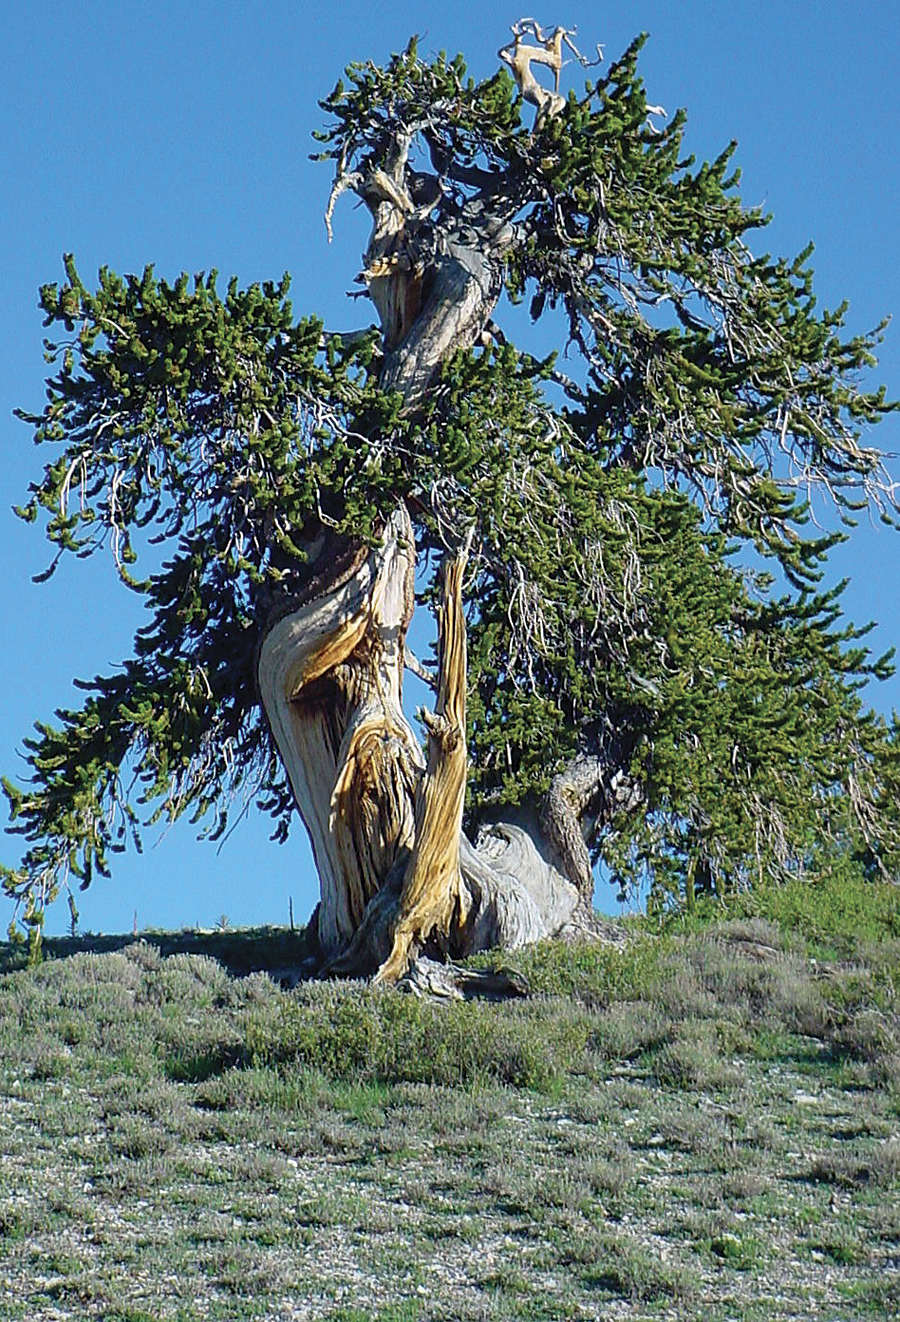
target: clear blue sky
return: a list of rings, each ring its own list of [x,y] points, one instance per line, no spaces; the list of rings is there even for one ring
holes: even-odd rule
[[[366,221],[347,198],[338,210],[335,243],[327,247],[322,216],[330,182],[327,167],[308,162],[321,99],[351,59],[382,61],[418,31],[423,52],[463,50],[474,76],[490,75],[521,5],[395,0],[389,5],[271,0],[267,3],[86,0],[77,5],[30,0],[6,7],[0,51],[0,214],[4,216],[0,271],[3,306],[0,352],[0,617],[4,623],[0,688],[0,769],[13,776],[21,766],[16,750],[33,721],[80,700],[70,681],[108,669],[126,657],[138,618],[136,601],[116,585],[107,565],[72,561],[42,588],[30,581],[48,562],[42,537],[8,513],[40,470],[42,456],[11,412],[15,405],[38,409],[43,401],[42,328],[36,306],[37,285],[61,278],[61,252],[72,250],[88,283],[102,263],[127,273],[153,262],[166,277],[215,267],[246,282],[292,272],[295,310],[319,312],[332,329],[364,324],[368,309],[347,299],[366,239]],[[536,11],[541,23],[576,26],[583,51],[602,43],[608,62],[642,29],[652,33],[641,64],[651,102],[688,109],[690,149],[709,158],[736,136],[744,199],[775,213],[765,248],[792,255],[813,238],[820,304],[851,300],[850,329],[861,332],[900,308],[897,237],[900,52],[900,7],[891,0],[859,0],[852,5],[806,0],[617,0]],[[250,812],[218,854],[181,824],[158,843],[150,832],[144,855],[119,858],[112,881],[100,879],[80,899],[83,928],[108,932],[146,926],[211,925],[224,913],[233,924],[285,922],[290,895],[298,919],[307,916],[317,896],[315,873],[300,828],[284,848],[267,842],[267,822]],[[897,587],[900,534],[863,527],[835,561],[834,577],[852,576],[845,602],[852,619],[879,621],[873,645],[881,651],[900,639]],[[890,328],[876,379],[900,396],[900,330]],[[892,417],[876,433],[882,449],[900,451],[900,417]],[[879,708],[900,707],[900,684],[895,680],[871,695]],[[68,913],[62,904],[49,916],[48,932],[65,930]],[[0,858],[14,862],[18,840],[3,836]]]

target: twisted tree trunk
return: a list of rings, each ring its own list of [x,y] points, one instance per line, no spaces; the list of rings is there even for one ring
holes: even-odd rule
[[[357,932],[368,904],[381,888],[399,854],[412,848],[415,837],[414,799],[423,768],[422,750],[401,708],[405,632],[412,612],[413,536],[406,510],[400,507],[387,526],[381,546],[351,560],[350,568],[306,602],[286,611],[268,628],[258,658],[258,680],[261,697],[304,824],[308,831],[320,880],[319,940],[329,955],[343,949]]]
[[[461,593],[466,556],[449,557],[444,567],[442,604],[439,612],[440,664],[436,712],[425,717],[429,747],[428,764],[401,707],[404,639],[411,612],[412,531],[402,506],[391,519],[380,546],[359,557],[341,579],[278,618],[266,633],[257,663],[261,696],[303,820],[309,833],[320,880],[318,936],[330,972],[399,979],[422,949],[457,957],[496,946],[512,948],[564,930],[579,914],[581,895],[536,817],[494,822],[480,833],[477,850],[461,832],[466,766],[465,723],[465,631]]]
[[[424,716],[428,737],[427,762],[401,708],[405,636],[412,615],[415,542],[407,511],[399,505],[384,528],[381,545],[348,550],[332,564],[313,565],[318,586],[311,599],[286,604],[264,636],[257,663],[260,693],[304,823],[310,836],[321,885],[318,934],[328,972],[375,975],[387,983],[405,977],[421,952],[457,957],[493,946],[510,948],[567,930],[592,928],[590,865],[577,818],[592,796],[573,797],[559,781],[542,809],[483,827],[475,848],[461,832],[466,775],[465,703],[466,661],[462,599],[466,554],[448,555],[443,568],[439,626],[438,697],[434,714]],[[502,257],[515,236],[501,209],[476,198],[438,235],[429,221],[439,182],[408,168],[409,140],[399,133],[385,165],[337,181],[332,199],[346,187],[358,192],[373,214],[373,229],[363,275],[383,325],[383,388],[403,393],[406,413],[415,413],[442,363],[456,350],[475,344],[487,325],[500,292]]]

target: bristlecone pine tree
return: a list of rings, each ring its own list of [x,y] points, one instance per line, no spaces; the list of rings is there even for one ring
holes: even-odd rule
[[[3,883],[35,934],[49,899],[77,878],[84,887],[143,821],[189,814],[215,839],[236,789],[251,790],[283,839],[296,812],[310,835],[322,894],[314,919],[322,969],[398,980],[428,954],[442,959],[555,934],[603,931],[592,909],[593,866],[600,857],[623,889],[648,884],[654,903],[672,904],[809,867],[824,848],[848,851],[874,870],[896,866],[896,730],[861,705],[860,686],[889,670],[841,619],[837,589],[820,588],[823,560],[838,535],[816,532],[808,502],[819,488],[845,522],[866,505],[892,518],[892,490],[877,452],[860,437],[891,405],[858,385],[880,335],[844,336],[844,310],[817,312],[806,251],[793,262],[753,255],[747,239],[767,218],[740,205],[730,147],[699,169],[681,154],[684,119],[649,108],[636,68],[642,39],[583,93],[558,91],[563,56],[579,58],[570,33],[520,21],[499,57],[507,67],[476,85],[459,57],[422,62],[414,42],[384,68],[357,63],[323,104],[330,125],[316,136],[335,173],[325,224],[347,191],[366,203],[373,227],[360,278],[381,324],[342,338],[291,312],[287,280],[218,293],[215,275],[167,281],[102,272],[92,294],[66,257],[66,284],[41,289],[45,325],[65,328],[43,413],[22,415],[57,452],[20,515],[43,518],[58,556],[111,546],[123,580],[145,598],[149,616],[122,671],[85,683],[86,703],[27,741],[32,782],[5,788],[28,852]],[[558,329],[568,371],[513,347],[492,319],[503,296]],[[400,703],[406,665],[427,673],[437,695],[423,748]],[[428,673],[405,646],[416,601],[436,612],[437,665]],[[159,570],[139,576],[137,551],[160,540],[171,548]]]

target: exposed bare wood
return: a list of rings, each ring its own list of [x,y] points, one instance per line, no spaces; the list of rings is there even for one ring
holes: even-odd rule
[[[276,622],[263,640],[258,663],[258,680],[263,703],[304,823],[309,831],[321,885],[319,936],[325,950],[340,950],[353,935],[372,896],[379,889],[400,848],[412,844],[415,784],[423,764],[421,748],[402,711],[402,680],[405,633],[411,609],[410,581],[414,555],[412,533],[405,510],[399,509],[388,525],[383,542],[338,589],[322,594]]]
[[[413,412],[420,404],[440,367],[456,350],[467,348],[476,342],[492,314],[501,290],[501,256],[513,240],[512,226],[499,227],[494,236],[486,236],[483,248],[468,247],[449,241],[430,272],[430,290],[402,339],[394,346],[385,341],[386,355],[381,379],[385,389],[398,391],[405,396],[407,412]],[[397,284],[397,301],[407,298],[408,276],[399,269],[393,277]]]
[[[513,970],[500,970],[493,972],[486,970],[465,969],[453,964],[443,963],[421,956],[412,961],[402,981],[402,988],[416,996],[440,999],[489,999],[496,1000],[529,995],[529,985],[522,975]]]
[[[425,772],[422,750],[401,709],[401,680],[411,599],[414,546],[406,512],[399,509],[386,528],[382,545],[362,556],[349,553],[336,559],[336,583],[316,577],[317,595],[275,619],[261,647],[258,669],[261,696],[302,817],[308,830],[320,878],[319,937],[331,973],[367,975],[386,964],[384,979],[404,976],[411,955],[433,932],[454,957],[497,946],[512,949],[566,929],[580,903],[578,889],[561,869],[534,816],[494,824],[481,833],[477,851],[460,831],[465,777],[465,642],[461,595],[464,560],[455,558],[446,565],[440,624],[441,652],[436,713],[428,719],[429,767]]]
[[[462,955],[496,947],[512,950],[556,934],[570,922],[578,906],[579,894],[572,882],[562,874],[554,863],[536,822],[526,812],[512,813],[479,831],[476,849],[462,836],[460,856],[463,881],[472,900],[472,909],[464,934],[464,943],[457,953]]]
[[[424,683],[432,691],[437,692],[437,675],[427,668],[407,645],[405,652],[405,664],[407,669]]]
[[[434,933],[449,942],[452,927],[463,928],[469,912],[460,878],[459,847],[465,792],[467,762],[465,712],[466,688],[466,635],[462,601],[462,584],[468,553],[463,551],[446,560],[442,568],[442,596],[438,616],[439,640],[439,688],[434,714],[422,712],[428,735],[427,769],[420,785],[416,811],[415,840],[404,876],[391,953],[378,972],[376,981],[394,983],[407,972],[412,948],[423,943]]]
[[[420,309],[423,264],[415,258],[407,243],[406,224],[415,207],[403,181],[403,161],[396,164],[393,178],[383,169],[374,170],[365,179],[362,195],[373,216],[373,229],[365,256],[365,267],[362,277],[381,320],[385,350],[393,348],[403,340]]]
[[[339,161],[326,216],[329,232],[335,201],[344,191],[353,191],[362,199],[372,215],[373,226],[359,278],[376,307],[382,328],[384,360],[381,377],[383,388],[403,394],[407,414],[416,411],[442,364],[457,350],[477,343],[490,320],[501,291],[503,258],[517,237],[503,212],[477,197],[438,233],[427,220],[442,196],[439,178],[408,167],[412,132],[399,127],[384,162],[367,170],[347,170],[345,160]],[[480,172],[489,186],[497,182],[498,176]]]
[[[571,40],[575,32],[559,26],[545,33],[533,19],[521,19],[511,27],[513,42],[498,50],[498,55],[511,69],[523,99],[536,107],[538,121],[559,113],[565,105],[565,98],[559,94],[560,73],[562,68],[562,49],[564,42],[583,66],[590,62],[582,56]],[[550,68],[554,76],[554,91],[550,91],[539,84],[531,68],[531,64],[539,64]],[[527,36],[533,37],[538,45],[525,45],[522,39]],[[598,46],[598,61],[602,57]]]

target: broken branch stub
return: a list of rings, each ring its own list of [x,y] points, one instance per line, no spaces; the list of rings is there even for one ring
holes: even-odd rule
[[[498,51],[498,57],[509,66],[523,99],[536,107],[538,121],[558,114],[565,105],[565,99],[559,92],[563,42],[569,48],[581,64],[586,67],[601,60],[603,54],[598,46],[598,61],[588,61],[577,49],[571,39],[576,31],[559,26],[546,32],[532,19],[521,19],[511,26],[514,40]],[[554,91],[549,91],[538,82],[531,68],[531,64],[539,64],[550,68],[554,76]],[[524,45],[521,39],[526,36],[532,36],[538,45]]]

